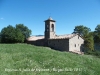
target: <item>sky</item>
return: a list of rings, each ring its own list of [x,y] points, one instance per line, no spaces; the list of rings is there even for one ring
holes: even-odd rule
[[[17,24],[23,24],[28,27],[28,28],[32,30],[32,34],[30,35],[44,35],[44,26],[45,28],[44,23],[45,25],[44,20],[47,20],[51,15],[52,19],[56,20],[56,26],[55,31],[57,35],[70,34],[74,31],[75,26],[82,25],[89,27],[92,30],[90,31],[94,31],[96,26],[99,24],[100,24],[100,0],[0,0],[0,30],[1,32],[2,28],[7,27],[9,25],[15,26]]]

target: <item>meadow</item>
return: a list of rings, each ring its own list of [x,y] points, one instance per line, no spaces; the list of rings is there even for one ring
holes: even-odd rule
[[[80,55],[68,52],[62,52],[51,49],[47,47],[43,47],[37,46],[26,44],[0,44],[0,75],[100,75],[100,58],[94,57],[96,56],[88,55]]]

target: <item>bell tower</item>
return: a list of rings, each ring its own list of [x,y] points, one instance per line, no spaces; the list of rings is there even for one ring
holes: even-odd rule
[[[48,19],[44,21],[45,23],[45,30],[44,35],[45,33],[45,39],[49,39],[55,37],[55,23],[56,21],[51,18],[50,16]]]

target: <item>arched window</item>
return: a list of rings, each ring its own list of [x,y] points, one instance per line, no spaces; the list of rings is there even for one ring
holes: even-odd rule
[[[47,29],[49,27],[47,24]]]
[[[52,26],[52,31],[54,31],[54,24],[52,24],[52,25],[51,28]]]
[[[79,35],[78,38],[79,40]]]
[[[75,46],[76,48],[76,43]]]
[[[49,31],[49,25],[46,25],[46,31]]]

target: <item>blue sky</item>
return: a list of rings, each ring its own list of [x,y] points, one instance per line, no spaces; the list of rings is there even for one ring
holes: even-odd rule
[[[50,15],[55,21],[56,19],[56,34],[60,35],[63,34],[68,34],[72,33],[75,27],[75,26],[79,25],[83,25],[89,27],[93,31],[97,25],[98,24],[100,24],[100,0],[0,0],[0,30],[5,27],[9,25],[16,26],[14,25],[19,24],[21,23],[25,25],[30,29],[32,30],[32,35],[43,35],[44,33],[44,20],[48,19]]]

